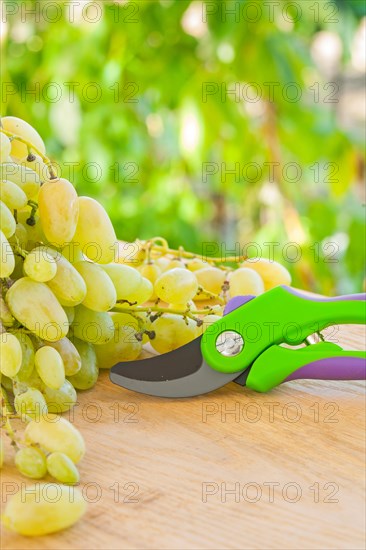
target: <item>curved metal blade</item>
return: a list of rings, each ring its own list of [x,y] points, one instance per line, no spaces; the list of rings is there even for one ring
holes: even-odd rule
[[[110,378],[112,382],[127,389],[150,395],[162,397],[189,397],[204,394],[219,388],[238,377],[243,373],[222,373],[214,370],[203,361],[201,350],[201,336],[178,349],[149,359],[119,363],[110,370]]]

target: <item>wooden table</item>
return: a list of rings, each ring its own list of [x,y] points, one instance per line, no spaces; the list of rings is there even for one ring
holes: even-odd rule
[[[81,430],[87,442],[87,454],[81,466],[82,487],[90,504],[85,518],[68,531],[38,539],[28,539],[2,530],[1,548],[12,549],[239,549],[247,548],[348,549],[364,548],[365,526],[365,403],[363,382],[327,382],[313,381],[291,382],[265,395],[255,393],[232,383],[210,395],[182,400],[163,400],[133,393],[111,384],[107,372],[103,372],[96,388],[80,395],[80,403],[75,412],[75,423]],[[365,334],[362,327],[340,327],[339,340],[349,349],[365,349]],[[25,481],[9,465],[2,473],[2,507],[7,498],[4,492]],[[6,460],[9,464],[11,449],[7,448]]]

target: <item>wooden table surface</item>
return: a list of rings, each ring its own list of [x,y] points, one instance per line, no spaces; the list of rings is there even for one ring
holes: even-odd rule
[[[289,383],[265,395],[255,393],[232,383],[206,396],[180,400],[165,400],[132,393],[109,383],[108,372],[103,372],[95,389],[80,395],[74,421],[87,441],[87,453],[81,465],[82,489],[89,504],[86,516],[74,527],[61,533],[37,539],[30,539],[2,530],[1,549],[235,549],[253,548],[284,549],[352,549],[365,548],[365,403],[363,382],[298,381]],[[365,349],[365,334],[363,327],[340,327],[339,340],[347,349]],[[2,508],[10,493],[26,481],[9,465],[1,472]],[[6,449],[6,461],[10,463],[11,448]]]

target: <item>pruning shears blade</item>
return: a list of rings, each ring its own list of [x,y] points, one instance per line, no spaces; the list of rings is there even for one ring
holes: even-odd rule
[[[241,373],[223,373],[213,370],[203,359],[201,351],[201,337],[173,351],[151,358],[134,361],[117,363],[110,371],[111,382],[130,390],[154,396],[176,398],[197,396],[213,391],[236,379]]]

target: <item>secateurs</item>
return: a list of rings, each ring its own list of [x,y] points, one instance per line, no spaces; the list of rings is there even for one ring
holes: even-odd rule
[[[112,382],[134,391],[161,397],[187,397],[203,394],[219,388],[232,381],[260,392],[265,392],[284,382],[297,379],[360,380],[366,378],[366,351],[345,351],[336,343],[324,341],[296,349],[280,346],[284,344],[298,346],[314,333],[336,324],[366,324],[366,294],[360,294],[330,298],[313,298],[285,286],[279,286],[257,297],[247,296],[233,298],[226,306],[224,317],[210,326],[202,336],[174,351],[148,359],[118,363],[111,369],[110,376]]]

